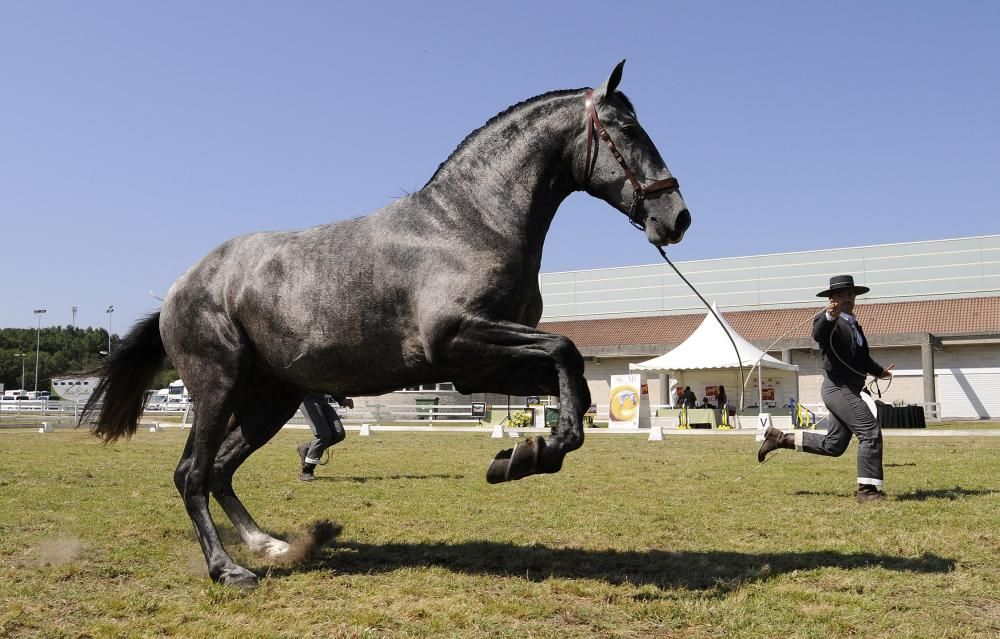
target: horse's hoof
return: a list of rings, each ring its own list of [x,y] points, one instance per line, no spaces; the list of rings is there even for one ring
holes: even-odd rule
[[[535,437],[517,445],[512,449],[508,449],[500,452],[491,463],[487,472],[487,483],[494,484],[517,480],[539,472],[538,465],[539,456],[546,446],[544,439],[540,437]]]
[[[235,586],[247,590],[253,590],[258,584],[258,577],[253,573],[241,567],[236,568],[225,572],[218,578],[218,582],[224,585],[231,586]]]
[[[264,545],[263,553],[270,558],[278,558],[284,556],[289,552],[290,546],[287,542],[275,539]]]
[[[507,449],[498,453],[488,468],[486,477],[488,484],[494,484],[501,483],[508,481],[507,476],[510,462],[510,458],[514,449]]]

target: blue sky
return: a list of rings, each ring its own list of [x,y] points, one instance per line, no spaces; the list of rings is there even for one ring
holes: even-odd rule
[[[33,308],[48,308],[43,325],[68,324],[76,304],[79,325],[106,326],[105,306],[114,303],[113,330],[118,333],[158,304],[146,291],[162,294],[186,268],[223,240],[250,231],[300,228],[368,213],[421,186],[465,136],[507,106],[545,91],[598,85],[622,57],[627,59],[622,86],[681,186],[694,221],[684,243],[668,249],[675,260],[683,260],[1000,233],[997,187],[1000,173],[1000,4],[993,2],[534,2],[468,3],[45,2],[8,0],[0,4],[0,265],[6,285],[0,300],[0,327],[34,327]],[[656,251],[609,206],[578,193],[563,204],[547,239],[543,272],[658,262]]]

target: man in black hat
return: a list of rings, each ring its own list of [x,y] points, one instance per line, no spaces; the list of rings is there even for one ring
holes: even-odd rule
[[[859,443],[857,462],[858,484],[856,499],[858,503],[884,500],[882,456],[883,452],[881,430],[875,417],[860,395],[868,374],[881,379],[891,378],[893,365],[883,367],[871,358],[864,334],[854,315],[855,297],[870,291],[868,287],[856,286],[850,274],[831,277],[829,288],[816,295],[829,299],[826,309],[814,319],[812,334],[822,354],[825,375],[821,395],[829,413],[827,435],[804,431],[785,433],[770,426],[764,433],[764,441],[758,452],[758,461],[762,463],[770,451],[782,448],[835,457],[843,454],[849,445],[852,433],[858,437]]]

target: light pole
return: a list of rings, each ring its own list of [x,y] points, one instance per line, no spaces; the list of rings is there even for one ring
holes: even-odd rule
[[[111,349],[111,315],[114,311],[114,306],[110,304],[106,310],[106,314],[108,315],[108,354],[110,357]]]
[[[25,378],[25,360],[27,356],[27,353],[15,353],[15,356],[20,357],[22,361],[21,389],[24,390]]]
[[[36,333],[36,357],[34,389],[37,397],[38,384],[39,362],[40,340],[40,329],[41,315],[46,313],[46,309],[36,309],[32,312],[38,317],[38,323]]]

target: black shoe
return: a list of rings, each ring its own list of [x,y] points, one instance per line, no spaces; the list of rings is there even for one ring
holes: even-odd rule
[[[304,463],[301,469],[299,477],[300,480],[305,482],[314,481],[316,478],[314,474],[315,464]]]
[[[886,496],[884,492],[879,490],[875,485],[859,484],[856,496],[856,500],[859,504],[871,502],[886,501]]]
[[[304,466],[309,447],[309,443],[305,442],[297,445],[297,451],[300,458],[300,463]]]
[[[763,441],[757,455],[758,462],[761,463],[765,460],[767,454],[772,451],[781,448],[789,448],[794,449],[794,435],[790,433],[786,434],[770,425],[765,432]]]

